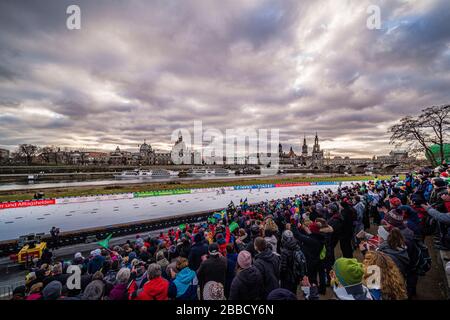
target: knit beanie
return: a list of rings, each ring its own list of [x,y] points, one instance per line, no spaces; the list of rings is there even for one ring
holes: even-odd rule
[[[394,208],[396,208],[400,206],[402,204],[400,199],[396,197],[392,197],[394,198],[390,198],[389,201],[390,205]]]
[[[296,295],[290,291],[286,289],[282,288],[278,288],[273,290],[272,290],[267,297],[267,300],[283,301],[286,300],[288,301],[293,300],[298,300]]]
[[[91,282],[90,282],[85,289],[82,298],[82,300],[100,300],[103,295],[104,291],[104,283],[100,280],[95,280]]]
[[[294,237],[292,231],[290,230],[285,230],[282,234],[282,239],[283,241],[287,241],[289,238],[293,238]]]
[[[384,216],[384,221],[391,225],[400,229],[402,229],[404,228],[403,219],[403,214],[398,212],[395,209],[390,211]]]
[[[336,261],[333,267],[334,271],[339,281],[344,287],[353,285],[358,284],[362,282],[362,278],[364,274],[364,271],[362,263],[360,263],[354,258],[351,259],[347,258],[340,258],[336,260]]]
[[[52,281],[46,285],[42,292],[43,298],[45,300],[54,300],[58,299],[61,295],[62,290],[62,286],[61,282],[55,280],[53,281]]]
[[[250,267],[252,263],[252,258],[250,252],[243,250],[238,255],[237,262],[239,266],[243,269],[246,269]]]
[[[204,300],[225,300],[224,292],[224,288],[221,282],[210,281],[205,284],[203,291],[203,296]]]

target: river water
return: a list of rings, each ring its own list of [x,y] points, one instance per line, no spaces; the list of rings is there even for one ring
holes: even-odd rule
[[[238,180],[245,178],[252,178],[263,177],[260,175],[232,175],[226,176],[182,177],[154,178],[128,179],[116,179],[86,180],[78,180],[74,179],[68,180],[62,180],[55,182],[41,182],[37,181],[33,182],[25,182],[4,183],[0,184],[0,191],[15,191],[27,189],[43,189],[48,188],[71,187],[94,186],[112,185],[131,184],[139,184],[167,182],[182,181],[223,179]],[[275,175],[270,177],[288,177],[303,176],[306,174],[286,174],[282,175]],[[311,176],[314,174],[307,174],[307,176]],[[316,173],[314,176],[318,176]]]

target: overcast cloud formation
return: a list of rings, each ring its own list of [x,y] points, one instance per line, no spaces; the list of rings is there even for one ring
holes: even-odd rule
[[[450,1],[446,0],[345,0],[304,1],[296,0],[270,1],[266,0],[192,1],[187,0],[133,1],[104,0],[86,1],[39,1],[1,0],[0,5],[0,146],[13,150],[21,143],[102,149],[134,148],[145,139],[159,150],[169,148],[172,131],[178,128],[192,128],[194,119],[202,121],[205,128],[277,128],[285,150],[292,145],[298,152],[305,133],[311,146],[315,131],[319,133],[322,148],[331,151],[332,155],[369,156],[389,153],[387,128],[401,117],[419,112],[423,107],[450,102]],[[371,3],[381,6],[382,30],[369,30],[366,26],[367,8]],[[81,7],[81,30],[68,30],[66,9],[72,3]]]

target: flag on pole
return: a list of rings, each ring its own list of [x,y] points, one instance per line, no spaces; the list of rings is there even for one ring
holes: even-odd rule
[[[103,240],[97,243],[101,246],[107,249],[109,248],[109,242],[112,237],[112,233],[110,234]]]
[[[208,217],[208,222],[212,224],[215,224],[217,220],[215,219],[217,218],[212,217]]]

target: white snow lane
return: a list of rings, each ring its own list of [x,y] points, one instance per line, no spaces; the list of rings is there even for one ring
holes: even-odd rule
[[[30,233],[48,233],[52,226],[58,227],[62,232],[127,223],[151,219],[224,208],[232,201],[238,205],[241,198],[247,198],[250,204],[266,200],[277,199],[320,190],[329,189],[336,190],[338,185],[317,185],[315,186],[305,186],[270,188],[252,189],[251,193],[248,189],[228,191],[223,195],[216,195],[216,192],[186,194],[129,199],[115,200],[108,200],[80,203],[59,204],[47,206],[4,209],[0,210],[0,241],[14,239]]]

